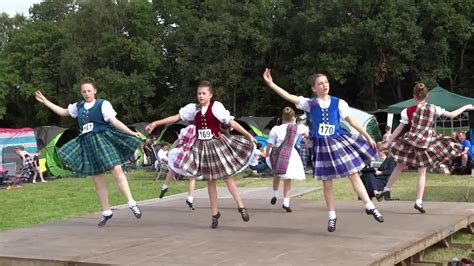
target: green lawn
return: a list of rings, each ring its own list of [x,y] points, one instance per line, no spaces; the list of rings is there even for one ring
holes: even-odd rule
[[[1,216],[0,231],[8,230],[70,218],[92,213],[99,212],[100,208],[93,183],[91,178],[66,178],[53,180],[47,183],[25,184],[23,188],[15,188],[10,190],[0,189],[0,212]],[[427,178],[427,185],[425,191],[425,201],[466,202],[465,197],[469,186],[473,187],[468,196],[468,202],[474,202],[474,178],[467,176],[455,176],[435,174],[430,173]],[[156,198],[163,182],[154,180],[154,171],[138,170],[127,175],[134,196],[137,201]],[[415,201],[417,172],[405,172],[401,177],[392,190],[392,197],[398,197],[404,200]],[[431,247],[425,252],[425,259],[446,262],[453,257],[464,257],[473,256],[469,250]],[[356,200],[357,198],[348,179],[335,180],[334,187],[335,198],[339,200]],[[238,187],[251,187],[272,186],[272,178],[257,178],[247,177],[249,172],[244,172],[236,176]],[[125,200],[117,190],[111,176],[107,176],[111,205],[126,204]],[[184,192],[188,190],[188,181],[178,181],[171,184],[168,195]],[[306,180],[293,182],[294,186],[322,187],[322,183],[309,176]],[[474,235],[467,233],[455,233],[455,241],[467,243],[474,243]],[[323,200],[322,189],[299,197],[303,199]],[[205,182],[197,182],[197,188],[207,187]],[[225,186],[224,181],[218,181],[219,186]]]

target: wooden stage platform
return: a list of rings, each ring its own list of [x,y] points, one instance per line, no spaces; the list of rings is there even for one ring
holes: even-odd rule
[[[269,203],[271,192],[269,188],[259,188],[241,189],[241,194],[249,211],[251,219],[248,223],[242,221],[233,201],[229,197],[224,188],[219,188],[221,217],[219,227],[214,230],[210,228],[210,211],[206,190],[201,190],[196,195],[196,211],[191,211],[186,207],[184,194],[142,202],[143,217],[139,220],[135,219],[128,208],[118,207],[114,212],[114,218],[103,228],[97,228],[98,214],[0,233],[0,265],[86,265],[109,264],[132,265],[392,265],[417,260],[415,254],[444,239],[450,244],[449,236],[462,228],[471,228],[474,224],[474,203],[449,203],[425,202],[426,214],[420,214],[413,207],[413,202],[396,201],[376,203],[377,207],[384,213],[385,223],[379,223],[365,213],[361,201],[337,201],[337,230],[331,234],[327,230],[327,213],[324,201],[292,200],[292,213],[285,212],[281,207],[281,199],[274,206]],[[305,191],[302,187],[294,191]]]

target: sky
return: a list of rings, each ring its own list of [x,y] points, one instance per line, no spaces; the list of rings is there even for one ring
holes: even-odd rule
[[[39,3],[43,0],[0,0],[0,13],[4,12],[10,15],[8,16],[13,16],[17,13],[24,13],[22,14],[28,17],[29,13],[28,11],[31,6],[36,3]]]

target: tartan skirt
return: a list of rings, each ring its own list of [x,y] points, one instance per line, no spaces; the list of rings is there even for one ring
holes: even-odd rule
[[[58,154],[77,175],[81,177],[98,175],[110,170],[116,165],[120,165],[128,161],[135,151],[142,143],[140,139],[117,130],[110,129],[100,132],[93,132],[83,135],[78,136],[68,142],[59,149]]]
[[[245,168],[250,160],[254,149],[254,144],[242,136],[226,134],[223,131],[220,138],[214,138],[210,140],[199,140],[198,138],[191,149],[191,153],[183,159],[182,169],[192,176],[203,176],[203,180],[211,180],[220,179],[237,173]]]
[[[320,180],[329,180],[348,176],[358,172],[365,167],[364,161],[371,159],[376,155],[377,151],[369,145],[366,139],[361,136],[356,134],[347,133],[333,138],[334,137],[313,138],[313,149],[314,177]]]
[[[411,144],[410,140],[404,137],[404,136],[394,141],[389,148],[389,152],[396,162],[398,163],[416,168],[429,167],[427,166],[437,167],[441,164],[450,164],[452,160],[461,154],[461,145],[451,138],[441,135],[437,135],[436,134],[427,148],[420,148]]]

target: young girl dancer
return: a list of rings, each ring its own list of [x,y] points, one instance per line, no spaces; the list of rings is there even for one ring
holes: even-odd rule
[[[195,209],[193,201],[193,193],[195,189],[196,179],[194,176],[190,176],[187,172],[181,169],[183,159],[186,153],[189,153],[191,148],[194,143],[196,136],[196,129],[194,125],[190,125],[185,128],[181,129],[180,133],[177,140],[176,139],[177,145],[168,152],[168,166],[169,170],[166,177],[165,181],[162,186],[159,198],[163,198],[168,189],[169,184],[176,174],[184,176],[188,176],[189,180],[189,185],[188,196],[186,200],[186,203],[191,210]]]
[[[297,139],[300,136],[308,134],[308,128],[303,125],[299,125],[295,124],[295,113],[293,109],[289,107],[284,107],[282,114],[282,125],[276,126],[271,129],[267,142],[266,153],[271,155],[267,157],[267,164],[274,170],[273,185],[273,196],[270,202],[273,206],[276,202],[279,188],[280,178],[284,179],[284,196],[282,208],[291,213],[290,203],[291,179],[301,180],[305,179],[305,173],[302,161],[298,153],[294,147]]]
[[[138,133],[133,132],[129,128],[116,118],[116,113],[109,101],[101,99],[96,99],[97,90],[94,81],[90,79],[85,79],[81,85],[81,93],[84,100],[70,105],[65,109],[51,102],[38,90],[35,95],[36,99],[57,114],[61,116],[70,116],[77,119],[81,133],[75,138],[71,140],[59,149],[58,155],[65,160],[70,168],[80,177],[93,176],[93,178],[102,209],[102,219],[97,226],[104,226],[113,215],[108,200],[108,193],[105,181],[104,173],[110,170],[120,191],[126,197],[129,206],[136,218],[141,218],[142,213],[132,196],[127,179],[122,170],[121,165],[129,160],[130,157],[141,144],[141,140],[137,137]]]
[[[425,187],[427,166],[432,166],[436,167],[443,162],[448,164],[457,156],[459,156],[461,150],[458,142],[450,137],[447,137],[437,134],[434,128],[437,116],[444,116],[453,118],[465,111],[474,109],[472,104],[466,105],[454,111],[450,112],[437,106],[427,103],[428,91],[427,87],[422,83],[417,83],[413,90],[413,96],[417,104],[402,110],[400,124],[389,137],[387,142],[381,146],[385,149],[389,147],[389,152],[397,163],[397,165],[391,175],[382,193],[376,197],[381,199],[390,194],[391,187],[398,179],[402,171],[409,166],[417,168],[419,177],[417,185],[417,193],[414,208],[420,212],[425,213],[422,202]],[[397,140],[396,139],[406,125],[410,125],[410,130]]]
[[[147,130],[152,131],[156,126],[174,123],[180,120],[194,122],[197,132],[195,142],[191,148],[191,152],[185,155],[182,164],[182,169],[191,175],[196,176],[202,175],[204,180],[208,181],[208,190],[212,212],[212,219],[211,228],[217,228],[220,215],[217,204],[217,196],[216,179],[223,179],[226,183],[229,191],[232,195],[238,207],[238,210],[245,222],[249,221],[249,216],[237,190],[235,181],[231,176],[246,167],[250,159],[254,148],[253,146],[255,141],[250,133],[233,120],[230,114],[220,102],[212,100],[213,93],[213,89],[209,81],[202,81],[199,85],[197,91],[198,104],[192,103],[180,109],[179,114],[160,120],[155,121],[148,125]],[[246,137],[232,135],[220,128],[222,124],[229,126]]]
[[[316,98],[311,99],[292,95],[274,83],[269,69],[265,69],[263,77],[268,86],[284,99],[295,104],[297,108],[310,113],[311,117],[310,136],[313,141],[313,149],[314,177],[323,182],[324,195],[327,207],[329,211],[328,231],[332,232],[336,230],[336,215],[332,189],[333,179],[348,176],[352,184],[354,190],[361,199],[365,205],[366,214],[371,215],[379,222],[384,222],[382,214],[376,209],[373,203],[368,196],[367,192],[359,176],[358,172],[365,166],[363,161],[372,158],[376,153],[375,148],[376,144],[370,136],[363,128],[350,114],[350,110],[348,104],[343,100],[329,95],[329,83],[326,76],[321,74],[316,74],[310,77],[310,82],[312,87],[312,91],[316,94]],[[365,139],[360,136],[351,134],[340,126],[340,118],[348,120],[349,124],[362,134]]]

